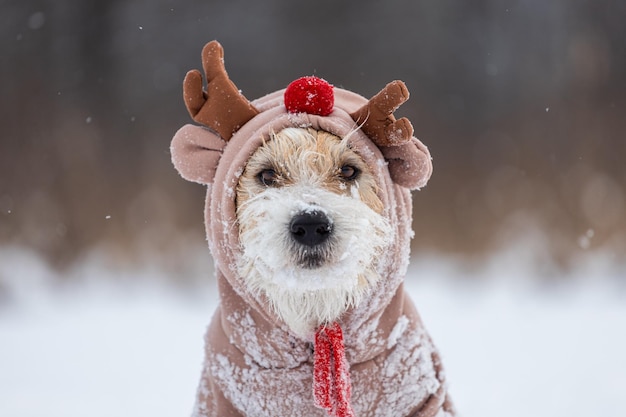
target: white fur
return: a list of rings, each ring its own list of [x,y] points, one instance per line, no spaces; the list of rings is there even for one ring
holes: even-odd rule
[[[379,278],[377,258],[391,241],[392,230],[386,219],[371,209],[358,198],[358,192],[349,196],[339,195],[324,189],[318,185],[296,185],[280,188],[269,188],[247,201],[237,210],[241,231],[240,237],[243,250],[242,260],[238,266],[240,274],[244,277],[252,290],[264,293],[271,303],[274,310],[296,334],[309,338],[318,325],[336,320],[349,308],[358,304]],[[316,268],[306,268],[299,265],[298,260],[306,248],[293,241],[289,231],[289,224],[294,215],[309,211],[323,212],[331,220],[333,233],[322,251],[324,260],[323,264]]]

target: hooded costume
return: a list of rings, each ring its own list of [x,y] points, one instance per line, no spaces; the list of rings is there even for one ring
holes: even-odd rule
[[[412,128],[406,119],[396,120],[391,113],[409,96],[402,82],[391,83],[370,101],[357,94],[338,88],[331,89],[330,106],[326,91],[318,89],[310,79],[281,90],[251,102],[246,100],[228,78],[223,66],[223,50],[215,40],[203,49],[203,63],[208,83],[204,92],[201,74],[197,70],[189,72],[184,83],[185,102],[192,118],[204,126],[186,125],[175,134],[171,147],[173,163],[184,178],[207,185],[205,216],[207,238],[215,263],[220,302],[206,334],[206,355],[194,412],[194,416],[400,416],[441,417],[454,415],[438,354],[402,284],[409,261],[412,205],[410,191],[425,185],[432,171],[430,156],[426,147],[414,137]],[[337,322],[318,331],[314,340],[305,340],[294,335],[275,313],[264,296],[248,291],[244,278],[238,275],[237,264],[242,252],[236,216],[236,186],[249,158],[272,134],[288,127],[304,127],[327,131],[341,138],[348,137],[350,147],[365,161],[376,179],[386,218],[394,230],[394,238],[381,259],[382,277],[361,304],[347,311]],[[320,109],[310,107],[310,97],[320,103]]]

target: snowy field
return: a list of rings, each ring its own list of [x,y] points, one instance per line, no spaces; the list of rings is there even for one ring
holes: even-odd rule
[[[0,417],[189,416],[202,360],[202,336],[217,301],[206,255],[191,270],[196,276],[192,285],[177,286],[155,267],[136,270],[114,268],[96,256],[71,269],[72,280],[60,280],[36,255],[24,250],[0,247]],[[545,281],[535,276],[528,254],[514,249],[500,253],[485,265],[471,269],[457,261],[425,255],[413,260],[407,283],[426,324],[441,351],[456,407],[467,417],[626,416],[626,267],[592,255],[564,279]]]

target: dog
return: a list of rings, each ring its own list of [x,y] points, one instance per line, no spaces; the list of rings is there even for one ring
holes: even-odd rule
[[[189,71],[183,85],[185,105],[196,124],[185,125],[175,133],[171,148],[173,164],[184,178],[207,186],[205,217],[207,239],[214,259],[220,302],[205,336],[205,359],[193,416],[405,416],[438,417],[455,416],[439,356],[402,284],[408,263],[411,236],[411,190],[425,186],[433,169],[428,149],[413,136],[413,129],[407,118],[396,119],[392,114],[409,96],[404,83],[395,80],[369,100],[315,77],[302,77],[283,89],[251,102],[244,97],[225,72],[222,46],[213,40],[202,51],[206,87],[200,71]]]
[[[251,157],[237,187],[237,215],[243,252],[239,272],[245,278],[250,289],[267,296],[274,310],[296,335],[309,338],[320,325],[334,322],[351,307],[356,307],[380,278],[377,261],[392,235],[390,226],[382,215],[383,205],[377,194],[377,185],[367,166],[357,154],[349,148],[346,141],[326,132],[299,128],[285,128],[260,147]]]

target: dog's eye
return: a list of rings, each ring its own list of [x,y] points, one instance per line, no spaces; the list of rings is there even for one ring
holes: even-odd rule
[[[359,175],[360,171],[355,167],[350,165],[346,165],[340,168],[340,176],[345,180],[351,181],[355,179]]]
[[[261,183],[266,186],[271,186],[276,185],[278,178],[278,174],[272,169],[267,169],[262,171],[258,174],[258,178]]]

